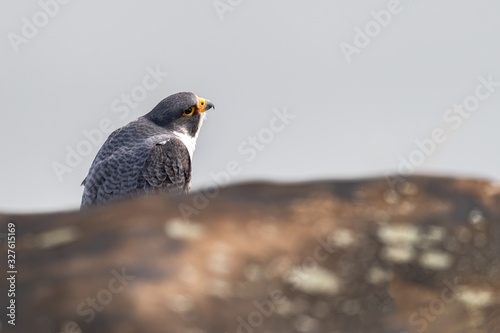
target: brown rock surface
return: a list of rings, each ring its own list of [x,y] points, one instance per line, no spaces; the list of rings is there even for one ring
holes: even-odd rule
[[[62,332],[125,333],[132,332],[219,333],[230,332],[253,333],[290,332],[313,333],[390,332],[500,332],[500,187],[483,180],[419,177],[399,181],[391,191],[385,179],[350,181],[331,181],[286,185],[259,183],[236,185],[210,193],[211,199],[195,193],[185,197],[145,197],[88,211],[38,215],[0,216],[0,233],[6,233],[9,221],[16,223],[16,327],[9,325],[4,314],[0,319],[4,332]],[[0,281],[0,307],[7,308],[7,280]],[[7,246],[4,237],[0,246],[2,269],[6,271]],[[181,211],[191,214],[189,223],[183,220]]]

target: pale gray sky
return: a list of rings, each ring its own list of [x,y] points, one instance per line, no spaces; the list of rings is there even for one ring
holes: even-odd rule
[[[396,171],[402,159],[424,163],[416,169],[418,173],[500,178],[500,156],[497,152],[500,139],[500,85],[500,44],[498,40],[500,3],[485,0],[471,1],[377,1],[269,1],[207,0],[151,1],[111,0],[104,3],[73,0],[9,1],[0,2],[0,43],[1,171],[0,210],[10,212],[46,211],[78,208],[82,192],[80,184],[105,137],[96,133],[101,123],[114,129],[146,113],[163,98],[177,91],[191,91],[214,102],[217,108],[209,113],[200,135],[194,161],[193,188],[212,185],[211,173],[221,173],[233,159],[239,167],[230,178],[231,182],[259,179],[293,181],[323,178],[347,178],[383,175],[389,170]],[[442,142],[426,145],[430,156],[423,156],[414,140],[430,138],[437,127],[445,131],[434,135]],[[273,118],[284,111],[296,117],[284,121]],[[447,110],[464,102],[471,111]],[[67,162],[68,149],[82,152]],[[135,95],[136,101],[124,102],[121,95]],[[94,143],[89,142],[83,131],[94,134]],[[353,52],[348,61],[341,48]],[[361,35],[357,28],[367,31],[373,37]],[[249,136],[257,137],[256,149]]]

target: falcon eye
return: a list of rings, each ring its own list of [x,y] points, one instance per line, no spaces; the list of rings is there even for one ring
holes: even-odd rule
[[[183,115],[184,117],[191,116],[192,116],[195,110],[195,108],[196,107],[192,106],[190,108],[184,111]]]

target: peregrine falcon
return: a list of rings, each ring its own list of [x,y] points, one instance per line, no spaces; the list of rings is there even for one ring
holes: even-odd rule
[[[201,98],[190,92],[179,92],[164,99],[148,113],[111,133],[97,154],[83,183],[84,187],[81,208],[99,205],[112,200],[127,198],[143,193],[163,191],[187,193],[190,187],[193,155],[197,138],[207,110],[214,108],[213,104],[208,100]]]

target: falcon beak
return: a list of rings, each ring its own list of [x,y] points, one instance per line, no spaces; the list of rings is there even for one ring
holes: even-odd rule
[[[211,109],[215,109],[215,107],[213,103],[211,101],[198,97],[198,108],[200,111],[200,113],[202,113]]]

